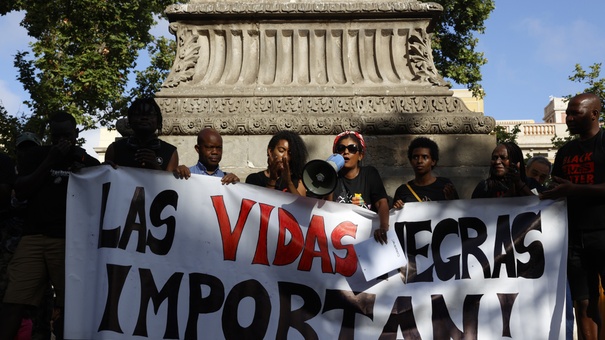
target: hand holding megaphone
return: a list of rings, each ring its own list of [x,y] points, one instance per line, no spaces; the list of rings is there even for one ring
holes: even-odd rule
[[[338,154],[333,154],[326,160],[313,160],[308,162],[303,168],[302,181],[306,189],[313,194],[319,196],[325,196],[333,192],[337,186],[338,173],[344,165],[344,159],[342,155]]]

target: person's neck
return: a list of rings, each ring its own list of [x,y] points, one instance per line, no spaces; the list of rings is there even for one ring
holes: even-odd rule
[[[342,176],[348,179],[352,179],[356,178],[359,174],[360,170],[360,168],[361,167],[357,166],[356,167],[348,169],[344,169],[344,167],[341,171]]]
[[[143,132],[145,133],[136,133],[132,136],[135,138],[140,142],[143,143],[149,142],[149,141],[157,139],[157,135],[156,137],[155,133],[149,133]]]
[[[429,172],[423,175],[417,176],[416,176],[413,183],[419,186],[424,186],[429,185],[435,182],[437,177],[433,176],[432,172]]]
[[[200,160],[199,159],[200,164],[202,164],[206,170],[207,173],[211,175],[215,173],[213,172],[216,172],[218,168],[218,166],[215,167],[209,166],[205,164]]]
[[[600,127],[598,126],[594,126],[596,127],[593,127],[584,133],[580,133],[579,135],[579,139],[582,141],[587,140],[597,135],[600,130]]]

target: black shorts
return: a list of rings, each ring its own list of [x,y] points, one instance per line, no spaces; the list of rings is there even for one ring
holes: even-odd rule
[[[569,247],[567,269],[567,275],[570,287],[572,298],[574,301],[590,299],[598,300],[599,296],[599,277],[603,278],[600,283],[605,285],[605,230],[570,232]]]

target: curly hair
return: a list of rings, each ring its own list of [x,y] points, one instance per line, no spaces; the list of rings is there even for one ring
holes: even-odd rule
[[[415,149],[420,148],[426,148],[430,150],[431,159],[432,158],[436,164],[439,159],[439,149],[437,143],[430,139],[425,137],[418,137],[412,140],[408,148],[407,154],[408,160],[412,161],[412,154]]]
[[[269,142],[268,148],[272,150],[274,149],[280,140],[287,140],[289,147],[289,163],[293,181],[302,178],[302,174],[304,166],[307,162],[308,156],[308,151],[305,143],[299,135],[291,131],[280,131],[274,135]]]

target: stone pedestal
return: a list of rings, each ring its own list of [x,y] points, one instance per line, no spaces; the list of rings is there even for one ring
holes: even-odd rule
[[[271,135],[280,130],[292,130],[302,135],[309,147],[311,159],[324,159],[330,154],[333,136],[345,130],[358,130],[367,137],[369,150],[365,163],[376,166],[382,173],[390,195],[399,184],[413,176],[405,156],[408,142],[419,134],[436,139],[442,151],[439,174],[451,178],[463,194],[484,176],[496,138],[488,135],[495,125],[494,119],[469,110],[450,90],[435,68],[432,58],[430,34],[432,19],[442,11],[439,4],[413,1],[322,0],[276,1],[216,1],[198,0],[185,4],[169,6],[166,12],[178,44],[176,59],[170,74],[156,96],[164,115],[163,138],[179,147],[181,163],[194,164],[198,157],[193,148],[196,134],[204,127],[213,127],[223,134],[225,143],[222,167],[242,177],[266,167],[266,147]]]

